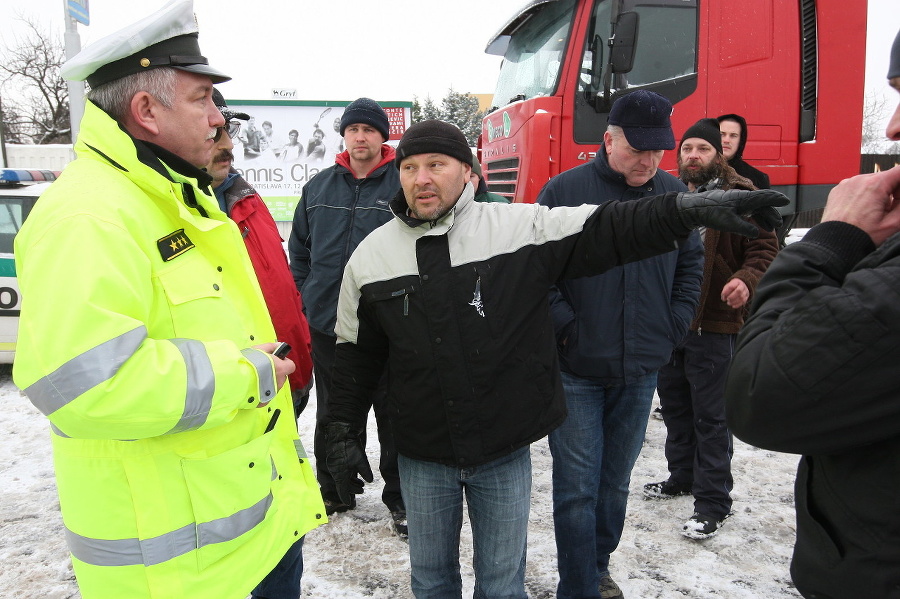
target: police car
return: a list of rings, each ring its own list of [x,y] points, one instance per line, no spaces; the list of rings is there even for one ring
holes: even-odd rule
[[[13,244],[15,236],[41,194],[59,174],[59,171],[6,168],[1,168],[0,173],[0,363],[12,363],[14,359],[21,301],[17,280],[13,252]]]

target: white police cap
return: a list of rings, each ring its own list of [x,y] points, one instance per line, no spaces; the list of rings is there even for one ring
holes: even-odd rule
[[[131,25],[88,46],[61,66],[61,74],[64,79],[76,81],[87,80],[92,89],[109,82],[150,68],[169,67],[209,76],[214,84],[231,80],[228,76],[208,66],[208,61],[200,52],[198,40],[198,29],[193,10],[193,0],[173,0],[158,11]]]

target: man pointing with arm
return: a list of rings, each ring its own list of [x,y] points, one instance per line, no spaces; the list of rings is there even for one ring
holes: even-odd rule
[[[345,268],[337,316],[333,395],[326,431],[329,467],[341,498],[348,503],[361,488],[354,482],[357,473],[372,479],[360,441],[369,396],[387,363],[389,373],[388,410],[395,435],[408,518],[412,589],[417,598],[461,596],[458,548],[464,496],[469,506],[475,549],[476,594],[492,597],[524,598],[525,545],[531,483],[529,445],[557,427],[566,416],[547,297],[548,287],[560,278],[594,275],[618,264],[673,250],[700,224],[756,235],[757,230],[738,215],[756,212],[769,229],[781,220],[772,206],[787,202],[779,193],[734,191],[692,195],[675,193],[623,203],[549,209],[536,205],[477,203],[469,179],[473,157],[464,136],[455,126],[439,121],[424,121],[409,127],[398,145],[396,163],[400,171],[401,192],[390,203],[394,219],[367,236]]]

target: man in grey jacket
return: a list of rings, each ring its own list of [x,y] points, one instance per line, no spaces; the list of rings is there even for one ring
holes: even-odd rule
[[[360,439],[370,396],[387,364],[390,371],[388,409],[393,426],[408,517],[412,589],[417,598],[460,597],[459,540],[464,496],[472,523],[476,596],[523,599],[526,537],[531,489],[530,445],[560,424],[566,415],[546,291],[558,279],[598,274],[619,264],[667,252],[685,242],[696,226],[705,225],[757,234],[739,215],[756,212],[771,227],[781,221],[773,206],[787,203],[778,192],[713,192],[709,194],[670,194],[626,202],[551,209],[537,205],[477,203],[469,180],[473,158],[464,135],[454,125],[432,120],[410,126],[396,149],[402,191],[390,202],[394,219],[365,238],[345,268],[336,324],[337,341],[329,421],[326,425],[328,465],[344,503],[363,490],[355,476],[373,479]]]

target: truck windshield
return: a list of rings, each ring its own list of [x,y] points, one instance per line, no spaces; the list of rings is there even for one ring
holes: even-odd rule
[[[533,5],[515,21],[518,25],[510,34],[509,43],[502,62],[497,86],[494,97],[494,104],[500,106],[519,100],[551,95],[555,92],[558,82],[566,45],[570,33],[576,0],[559,0]]]

